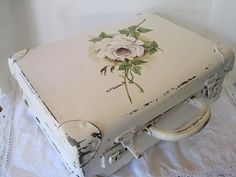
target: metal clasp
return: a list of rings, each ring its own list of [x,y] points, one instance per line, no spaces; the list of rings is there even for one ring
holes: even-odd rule
[[[115,162],[121,158],[121,151],[116,151],[116,152],[109,156],[108,159],[108,160],[110,164],[114,164]]]
[[[214,76],[208,79],[205,83],[206,88],[207,90],[206,91],[206,95],[208,99],[211,99],[213,97],[214,93],[214,88],[216,85],[216,81],[218,77],[216,73]]]
[[[135,133],[137,132],[137,128],[132,128],[116,138],[115,141],[116,143],[120,143],[123,147],[128,149],[134,156],[134,157],[138,159],[139,158],[143,155],[142,154],[138,149],[139,148],[135,147],[133,138],[134,138]]]

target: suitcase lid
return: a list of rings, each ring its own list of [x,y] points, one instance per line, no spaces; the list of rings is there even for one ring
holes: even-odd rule
[[[55,42],[30,50],[24,58],[16,61],[19,67],[37,92],[40,97],[55,116],[59,123],[72,120],[83,120],[94,123],[103,131],[116,126],[118,122],[125,122],[130,112],[141,111],[143,107],[153,104],[158,104],[157,100],[162,97],[169,96],[175,93],[177,89],[190,83],[204,73],[209,68],[222,64],[222,60],[218,54],[214,53],[214,43],[168,21],[156,15],[139,15],[134,18],[122,22],[111,27],[105,27],[99,31],[86,33]]]

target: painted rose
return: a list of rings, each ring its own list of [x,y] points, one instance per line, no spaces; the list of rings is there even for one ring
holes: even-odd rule
[[[126,57],[128,59],[132,59],[136,57],[140,57],[144,55],[144,48],[142,45],[145,43],[140,40],[132,37],[119,34],[115,34],[110,38],[104,38],[104,39],[100,41],[95,43],[95,51],[97,52],[97,56],[100,58],[109,57],[107,58],[121,60],[123,61]]]
[[[154,30],[141,26],[147,19],[143,19],[142,21],[135,25],[131,25],[127,27],[123,28],[119,30],[115,33],[107,33],[103,31],[95,36],[89,36],[92,37],[88,40],[93,43],[90,49],[95,53],[97,57],[104,59],[106,58],[110,60],[103,60],[104,65],[100,70],[100,75],[105,76],[109,73],[113,73],[117,72],[122,80],[121,82],[110,88],[105,91],[108,93],[123,86],[125,89],[128,98],[131,104],[133,103],[132,98],[129,92],[129,86],[133,86],[137,88],[141,93],[144,93],[144,90],[140,84],[136,80],[136,76],[141,76],[142,72],[142,67],[150,61],[146,60],[149,56],[154,54],[160,49],[157,42],[153,40],[148,41],[144,40],[144,36],[147,39],[151,39],[150,36],[146,36],[146,34]],[[146,55],[145,60],[143,60],[145,55]]]

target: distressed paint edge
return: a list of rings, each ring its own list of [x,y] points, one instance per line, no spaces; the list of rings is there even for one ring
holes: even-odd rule
[[[14,62],[15,62],[19,59],[24,57],[29,51],[29,49],[27,48],[22,50],[21,50],[11,55],[10,56],[9,58]]]
[[[223,67],[225,72],[229,72],[232,71],[234,65],[235,59],[235,55],[234,53],[230,48],[226,47],[220,43],[216,43],[214,47],[214,52],[217,52],[219,54],[223,61]]]

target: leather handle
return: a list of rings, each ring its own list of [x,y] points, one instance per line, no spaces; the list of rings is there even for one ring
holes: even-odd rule
[[[147,133],[147,134],[161,140],[168,141],[177,141],[190,136],[198,132],[205,127],[205,126],[208,122],[211,116],[211,113],[209,109],[207,104],[201,99],[197,98],[192,98],[194,99],[190,99],[189,103],[196,107],[200,109],[201,111],[200,115],[196,117],[196,118],[184,125],[180,128],[176,130],[171,131],[167,130],[162,130],[158,128],[154,125],[152,125],[147,128],[146,127]]]

